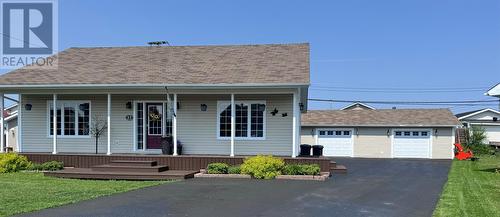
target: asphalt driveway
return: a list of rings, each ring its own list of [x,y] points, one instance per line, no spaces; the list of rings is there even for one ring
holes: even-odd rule
[[[348,175],[335,175],[327,182],[270,180],[271,181],[253,180],[206,179],[194,179],[157,186],[115,195],[27,214],[27,216],[185,216],[344,216],[431,216],[443,186],[447,179],[447,174],[452,161],[438,160],[369,159],[336,159],[336,161],[347,166],[349,170]]]

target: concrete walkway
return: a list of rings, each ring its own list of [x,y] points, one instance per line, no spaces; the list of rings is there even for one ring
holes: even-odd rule
[[[346,175],[336,175],[327,182],[272,180],[268,181],[258,180],[194,179],[152,187],[78,203],[27,214],[24,216],[151,216],[310,216],[431,216],[443,186],[447,179],[447,174],[452,161],[441,160],[362,159],[335,159],[338,163],[346,165],[350,172]]]

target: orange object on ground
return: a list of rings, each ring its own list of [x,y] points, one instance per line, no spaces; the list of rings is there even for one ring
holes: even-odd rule
[[[460,143],[456,143],[454,144],[455,148],[455,158],[459,160],[463,160],[472,159],[474,156],[472,152],[472,151],[469,150],[465,151],[463,147],[462,147]]]

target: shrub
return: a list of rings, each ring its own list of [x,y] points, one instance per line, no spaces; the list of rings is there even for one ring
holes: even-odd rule
[[[241,173],[250,175],[255,178],[260,179],[272,179],[281,174],[281,171],[285,164],[283,159],[270,156],[266,156],[261,155],[253,157],[247,158],[241,166]]]
[[[8,153],[4,154],[0,154],[0,173],[4,173],[15,172],[26,169],[30,164],[30,163],[26,157],[15,153]]]
[[[320,175],[320,166],[316,164],[308,164],[304,165],[301,165],[302,169],[303,176],[304,175]]]
[[[320,169],[319,165],[315,164],[291,164],[285,166],[282,171],[284,175],[319,175],[320,173]]]
[[[282,171],[284,175],[302,175],[301,172],[301,166],[297,164],[288,164],[290,165],[285,165]]]
[[[468,135],[468,142],[465,146],[466,149],[470,149],[476,155],[481,155],[490,154],[494,153],[494,151],[489,145],[484,142],[487,138],[486,133],[484,128],[476,126],[472,126],[470,130],[471,130],[471,134]]]
[[[64,168],[64,166],[62,162],[56,161],[48,161],[50,162],[46,162],[42,164],[41,165],[41,169],[47,171],[51,171],[60,170]]]
[[[42,170],[42,168],[41,164],[34,163],[30,162],[28,166],[27,165],[26,170],[36,171],[41,170]]]
[[[227,174],[228,172],[229,165],[225,163],[209,163],[207,167],[207,173],[210,174]]]
[[[241,174],[241,166],[239,165],[235,166],[230,166],[228,169],[228,173],[231,174]]]

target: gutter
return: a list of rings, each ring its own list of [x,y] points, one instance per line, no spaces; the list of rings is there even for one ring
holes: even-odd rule
[[[180,89],[186,88],[187,89],[199,89],[212,88],[216,89],[221,88],[257,88],[255,87],[264,88],[287,88],[307,87],[311,85],[308,83],[247,83],[225,84],[224,83],[218,84],[178,84],[156,83],[147,83],[141,84],[136,84],[28,84],[0,85],[0,88],[22,88],[45,89],[52,89],[75,88],[87,88],[91,89],[96,88],[117,88],[115,89],[123,88],[135,88],[139,87],[144,88],[157,88],[172,87]]]
[[[455,127],[460,126],[460,124],[454,125],[339,125],[311,124],[305,125],[303,124],[300,126],[305,127],[372,127],[376,128],[383,127]]]

